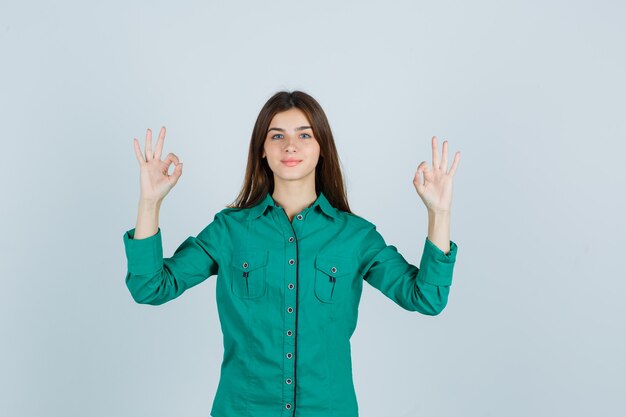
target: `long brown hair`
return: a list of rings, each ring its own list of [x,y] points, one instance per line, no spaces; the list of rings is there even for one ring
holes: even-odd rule
[[[258,116],[252,132],[244,181],[240,193],[234,202],[226,207],[233,208],[248,208],[256,205],[264,198],[267,192],[273,193],[274,181],[273,173],[262,153],[267,132],[272,119],[277,113],[285,111],[295,107],[301,110],[306,116],[313,130],[313,134],[320,146],[320,156],[315,171],[315,186],[317,194],[323,192],[328,201],[337,209],[351,213],[346,194],[343,175],[340,167],[340,163],[332,132],[326,116],[320,104],[311,96],[303,91],[280,91],[274,94],[263,106]]]

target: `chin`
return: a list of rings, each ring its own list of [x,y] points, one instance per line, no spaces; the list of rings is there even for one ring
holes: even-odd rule
[[[298,172],[292,171],[281,170],[275,172],[275,175],[283,180],[293,181],[296,180],[300,180],[304,179],[310,175],[314,174],[314,170],[313,172],[303,172],[302,170],[298,170]]]

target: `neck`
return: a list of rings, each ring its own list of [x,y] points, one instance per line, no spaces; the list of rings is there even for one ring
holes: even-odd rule
[[[275,187],[272,197],[276,203],[278,205],[283,208],[290,219],[304,209],[314,203],[317,198],[315,187],[306,187],[299,186],[295,187]]]

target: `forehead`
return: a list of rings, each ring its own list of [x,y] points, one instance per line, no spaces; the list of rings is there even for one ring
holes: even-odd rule
[[[273,116],[270,127],[295,127],[307,124],[310,124],[304,112],[299,109],[294,107],[286,111],[280,112]]]

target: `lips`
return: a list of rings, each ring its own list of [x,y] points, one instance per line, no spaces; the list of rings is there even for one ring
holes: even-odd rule
[[[297,165],[302,161],[300,160],[284,160],[282,161],[281,161],[284,165],[292,167]]]

